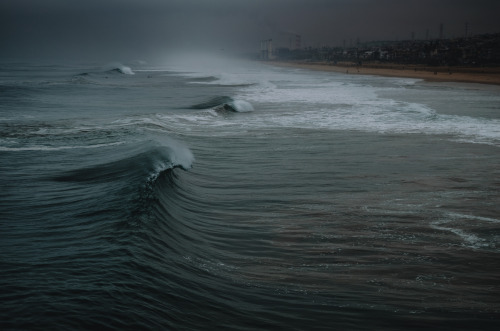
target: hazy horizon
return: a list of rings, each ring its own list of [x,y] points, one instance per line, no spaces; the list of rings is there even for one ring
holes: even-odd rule
[[[409,0],[405,1],[389,0],[265,0],[248,1],[228,0],[205,1],[199,0],[144,0],[140,1],[124,0],[87,1],[55,0],[40,1],[30,0],[11,1],[0,0],[1,39],[4,56],[16,57],[51,56],[83,57],[98,56],[121,57],[145,56],[175,50],[188,50],[221,51],[233,53],[258,51],[260,39],[275,39],[278,46],[288,46],[288,40],[296,34],[301,36],[302,46],[341,46],[345,40],[347,45],[357,41],[394,40],[436,38],[440,35],[439,26],[443,24],[443,36],[447,38],[486,33],[500,32],[500,21],[496,18],[500,8],[500,2],[491,0],[433,0]]]

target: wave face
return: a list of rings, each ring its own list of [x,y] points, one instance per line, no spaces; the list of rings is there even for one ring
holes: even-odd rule
[[[494,88],[426,83],[413,80],[313,72],[223,61],[225,65],[200,67],[145,64],[131,76],[93,65],[63,66],[4,64],[0,79],[0,329],[221,329],[236,330],[281,329],[400,330],[410,325],[416,329],[497,330],[500,305],[495,290],[498,286],[500,222],[498,165],[500,161],[499,94]]]

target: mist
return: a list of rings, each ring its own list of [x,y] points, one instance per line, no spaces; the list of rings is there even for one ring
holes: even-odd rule
[[[216,0],[212,1],[194,0],[120,0],[48,0],[44,1],[28,0],[0,0],[0,37],[3,57],[9,57],[124,58],[150,57],[175,50],[221,52],[232,54],[257,52],[261,39],[274,39],[278,46],[286,47],[291,35],[301,35],[302,47],[324,45],[337,46],[354,41],[389,40],[436,38],[442,23],[447,38],[476,34],[500,32],[500,21],[496,18],[500,8],[500,2],[493,0],[261,0],[252,1],[238,0]]]

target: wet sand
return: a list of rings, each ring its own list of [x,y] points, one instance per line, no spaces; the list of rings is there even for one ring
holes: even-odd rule
[[[421,79],[428,81],[455,82],[474,83],[500,85],[500,67],[435,67],[416,65],[384,64],[372,63],[364,64],[359,66],[351,63],[344,63],[333,65],[334,64],[311,62],[283,62],[273,61],[268,63],[273,65],[325,71],[337,72],[346,74],[363,75],[374,75],[394,77],[401,77]]]

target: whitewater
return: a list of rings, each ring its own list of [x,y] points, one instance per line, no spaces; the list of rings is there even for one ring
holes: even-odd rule
[[[0,62],[0,319],[1,329],[178,329],[399,330],[404,329],[497,330],[500,325],[500,148],[500,90],[495,86],[426,82],[412,79],[354,75],[275,67],[270,64],[214,57],[193,58],[183,57],[148,63],[144,61],[101,63],[24,63],[13,61]]]

